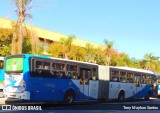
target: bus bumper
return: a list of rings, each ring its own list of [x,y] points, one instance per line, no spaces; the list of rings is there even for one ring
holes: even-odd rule
[[[30,100],[30,92],[26,91],[19,93],[21,92],[8,92],[4,91],[4,96],[7,98],[14,98],[19,99]]]

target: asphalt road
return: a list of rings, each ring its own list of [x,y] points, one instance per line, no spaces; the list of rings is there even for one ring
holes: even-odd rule
[[[7,112],[11,113],[18,112],[20,113],[25,112],[44,113],[42,112],[49,113],[107,113],[105,112],[114,113],[133,113],[137,112],[142,113],[152,113],[150,112],[159,113],[160,111],[160,99],[156,98],[151,98],[151,100],[150,101],[138,100],[129,100],[122,102],[113,101],[103,102],[80,102],[70,105],[63,104],[59,103],[26,103],[16,102],[15,104],[13,100],[11,103],[3,104],[1,104],[0,109],[6,109],[6,105],[7,105],[12,109],[10,110],[1,110],[0,112]],[[24,111],[21,111],[22,110]],[[31,111],[28,111],[29,110]]]

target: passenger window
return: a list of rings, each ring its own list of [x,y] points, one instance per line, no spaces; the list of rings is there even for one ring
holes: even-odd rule
[[[93,80],[97,80],[97,69],[95,68],[93,68],[92,72],[93,70],[92,79]]]
[[[66,69],[67,73],[67,77],[69,78],[76,79],[78,78],[78,66],[76,65],[71,65],[67,64],[67,71]]]
[[[50,63],[48,62],[43,62],[43,66],[45,70],[50,70]]]
[[[151,84],[152,83],[152,79],[151,75],[147,75],[143,74],[141,79],[141,83],[144,84]]]
[[[120,82],[127,82],[126,79],[126,74],[127,76],[126,72],[120,72]]]
[[[127,81],[125,82],[133,83],[134,81],[134,73],[127,73]]]
[[[119,71],[112,70],[111,73],[111,80],[114,81],[119,81]]]
[[[36,61],[36,69],[43,69],[43,66],[42,61]]]

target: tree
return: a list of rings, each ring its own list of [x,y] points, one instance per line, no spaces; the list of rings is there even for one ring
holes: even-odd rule
[[[30,20],[31,16],[32,15],[28,14],[28,12],[31,8],[32,0],[15,0],[13,1],[16,7],[16,10],[15,11],[18,16],[18,22],[17,20],[18,26],[18,32],[19,30],[18,35],[18,54],[21,54],[22,53],[22,49],[23,37],[25,33],[25,29],[24,24],[26,18],[29,18]],[[13,41],[12,44],[13,45],[15,39],[15,38],[11,41]],[[13,47],[15,46],[11,46]]]
[[[86,57],[86,52],[85,48],[73,45],[72,46],[71,50],[68,54],[68,58],[72,60],[83,61],[85,61]]]
[[[158,73],[156,72],[160,72],[160,68],[159,70],[160,64],[159,57],[151,55],[153,54],[151,53],[149,54],[145,54],[144,59],[139,62],[141,63],[139,63],[141,68],[144,69],[152,71]]]
[[[13,33],[12,35],[12,30],[10,29],[6,29],[0,28],[0,56],[6,56],[10,54],[10,50],[11,46],[12,37]]]
[[[62,53],[63,47],[62,48],[63,45],[62,44],[58,42],[54,42],[54,43],[48,46],[47,51],[50,55],[51,54],[52,57],[61,58],[62,57]]]
[[[129,68],[131,61],[130,63],[130,59],[128,55],[124,53],[120,53],[119,56],[119,58],[117,62],[117,66],[128,66]]]
[[[106,46],[105,50],[106,60],[106,65],[110,65],[111,55],[110,53],[114,43],[113,41],[109,41],[106,39],[104,39],[105,46]]]
[[[68,58],[68,53],[70,52],[72,45],[73,41],[77,38],[74,36],[69,36],[66,38],[61,38],[60,40],[61,44],[65,45],[63,47],[62,55],[63,53],[63,58],[69,59]]]
[[[86,62],[95,62],[95,50],[93,46],[94,45],[92,45],[89,43],[87,43],[85,48],[86,52]]]
[[[97,48],[95,48],[96,53],[95,54],[95,63],[98,64],[102,65],[106,64],[105,54],[103,48],[99,47]]]

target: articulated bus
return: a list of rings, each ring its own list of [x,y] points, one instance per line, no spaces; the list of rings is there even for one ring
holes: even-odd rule
[[[149,71],[137,69],[126,67],[122,67],[106,66],[83,62],[50,57],[27,54],[21,55],[13,55],[6,57],[5,68],[5,88],[4,93],[7,98],[15,98],[25,100],[46,102],[53,101],[62,101],[66,103],[72,103],[75,101],[81,101],[100,100],[117,99],[121,101],[125,99],[132,98],[142,98],[149,99],[152,93],[152,85],[154,73]]]
[[[0,97],[3,97],[3,93],[4,85],[4,57],[0,57]]]

